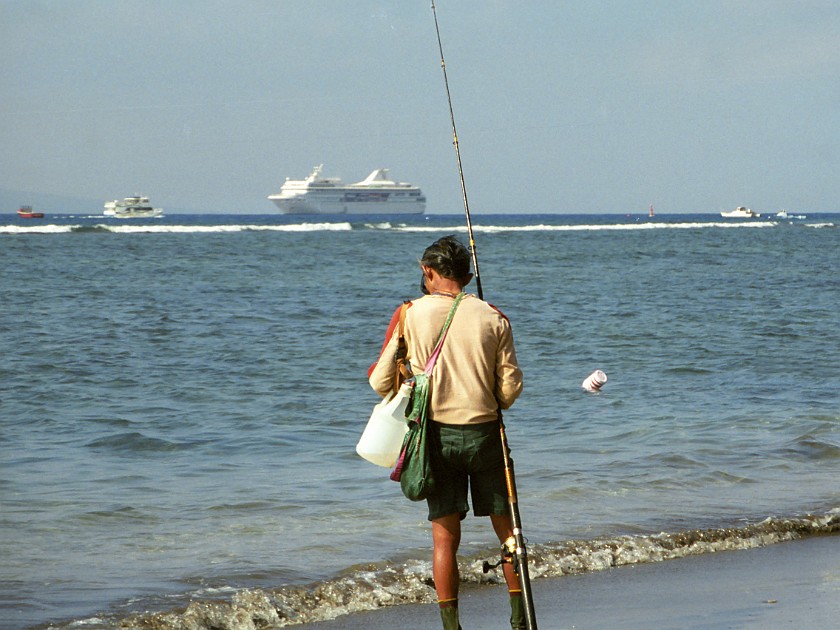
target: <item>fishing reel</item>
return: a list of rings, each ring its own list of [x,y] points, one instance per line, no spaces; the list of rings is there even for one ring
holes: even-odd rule
[[[499,561],[493,564],[488,561],[484,561],[483,566],[483,571],[485,574],[494,569],[506,563],[512,564],[518,575],[518,560],[515,553],[516,551],[516,540],[512,535],[501,544],[501,557]]]

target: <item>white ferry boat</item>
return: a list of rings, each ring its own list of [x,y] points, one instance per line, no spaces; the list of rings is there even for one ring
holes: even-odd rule
[[[759,218],[760,214],[755,212],[748,208],[744,207],[738,207],[734,210],[720,213],[721,217],[726,218]]]
[[[163,208],[152,208],[148,197],[135,196],[133,197],[127,197],[122,200],[115,200],[104,203],[104,215],[117,218],[135,218],[158,217],[163,216]]]
[[[395,182],[388,177],[389,170],[384,168],[375,170],[361,182],[346,185],[338,178],[328,178],[321,175],[323,165],[318,165],[306,179],[298,180],[287,178],[279,193],[273,194],[268,197],[283,214],[424,214],[426,200],[419,187],[409,183]]]

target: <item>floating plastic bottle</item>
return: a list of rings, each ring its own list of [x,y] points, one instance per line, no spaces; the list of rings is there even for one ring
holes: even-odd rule
[[[585,390],[591,393],[595,393],[599,391],[602,386],[608,381],[607,376],[602,370],[596,370],[591,374],[582,382],[581,387]]]

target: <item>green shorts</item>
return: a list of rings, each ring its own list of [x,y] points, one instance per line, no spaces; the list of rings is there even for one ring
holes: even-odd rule
[[[433,460],[435,484],[435,494],[427,498],[430,520],[458,512],[463,520],[469,510],[467,494],[469,487],[475,516],[504,515],[508,513],[508,500],[499,424],[495,422],[463,425],[455,425],[429,422],[430,442],[434,456]]]

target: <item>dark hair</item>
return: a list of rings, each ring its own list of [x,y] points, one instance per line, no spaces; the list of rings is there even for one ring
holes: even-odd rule
[[[419,264],[432,268],[443,277],[465,283],[470,277],[470,269],[471,257],[467,248],[453,235],[449,235],[437,240],[425,250]]]

